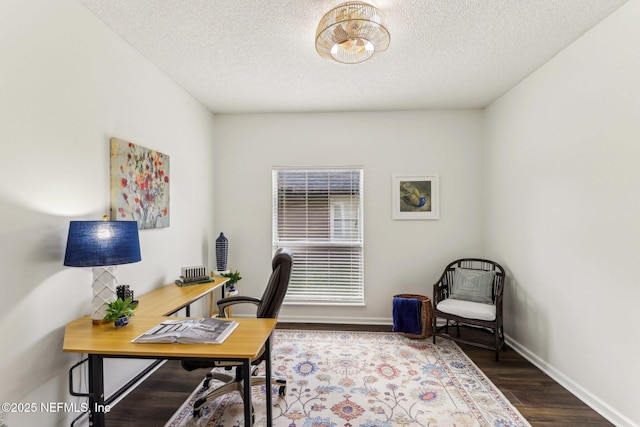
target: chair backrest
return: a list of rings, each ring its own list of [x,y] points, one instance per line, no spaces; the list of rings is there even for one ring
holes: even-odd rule
[[[286,248],[280,248],[275,252],[272,262],[272,273],[257,309],[256,313],[256,317],[261,318],[277,318],[279,312],[281,307],[290,281],[293,258],[291,251]]]
[[[495,271],[496,273],[494,279],[492,297],[495,304],[496,300],[496,297],[501,296],[504,289],[504,284],[505,272],[502,266],[493,261],[479,258],[464,258],[452,262],[448,265],[443,274],[443,278],[448,288],[448,293],[450,293],[456,266],[457,267],[467,269],[490,271]]]

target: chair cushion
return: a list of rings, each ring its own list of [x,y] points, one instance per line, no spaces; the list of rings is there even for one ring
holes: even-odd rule
[[[487,304],[493,304],[493,298],[492,293],[493,289],[493,283],[495,275],[495,271],[474,270],[469,269],[455,268],[452,291],[450,298]]]
[[[488,321],[492,321],[496,319],[496,307],[492,304],[486,304],[463,300],[449,299],[444,300],[437,304],[436,309],[442,312],[446,313],[471,319],[483,320]]]

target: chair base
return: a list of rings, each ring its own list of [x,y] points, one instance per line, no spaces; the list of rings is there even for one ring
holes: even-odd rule
[[[236,376],[229,375],[224,373],[210,372],[206,375],[201,392],[203,393],[211,387],[214,379],[225,383],[217,387],[198,399],[194,402],[193,411],[194,418],[201,417],[203,408],[206,403],[228,393],[236,391],[239,392],[241,397],[244,396],[244,391],[243,382],[238,370],[236,370]],[[282,398],[286,393],[286,381],[278,378],[271,378],[271,384],[279,385],[278,394]],[[250,387],[266,385],[266,377],[258,376],[252,376]],[[252,424],[254,420],[254,409],[252,406]],[[254,369],[254,375],[256,370]]]
[[[433,342],[435,343],[437,337],[451,340],[460,343],[476,347],[495,351],[495,360],[499,362],[499,350],[506,351],[504,335],[502,327],[501,327],[496,331],[489,328],[475,326],[457,322],[455,325],[449,325],[447,320],[447,324],[434,329],[433,338]],[[497,342],[493,345],[485,344],[474,341],[466,340],[460,337],[460,328],[464,328],[476,330],[490,335],[494,337]],[[456,327],[457,336],[453,336],[448,333],[448,328],[451,327]],[[446,330],[447,332],[440,332]]]

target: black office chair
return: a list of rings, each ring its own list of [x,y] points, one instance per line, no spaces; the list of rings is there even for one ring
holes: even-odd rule
[[[282,248],[275,252],[272,262],[272,272],[263,295],[261,299],[245,296],[235,296],[221,299],[217,303],[220,315],[224,317],[226,308],[237,304],[248,303],[257,305],[256,318],[277,318],[279,312],[287,290],[291,274],[292,264],[292,254],[290,250]],[[235,375],[230,375],[223,373],[207,373],[202,389],[208,389],[211,385],[213,378],[224,383],[197,400],[194,404],[193,413],[194,418],[200,417],[202,409],[207,402],[218,397],[233,391],[239,391],[243,395],[243,376],[241,363],[226,361],[218,361],[207,359],[189,359],[181,362],[184,369],[191,371],[196,369],[222,367],[228,370],[235,368]],[[263,360],[264,348],[258,356],[250,363],[254,366],[250,386],[264,385],[267,378],[256,376],[258,366]],[[271,383],[279,385],[279,395],[283,396],[286,392],[286,381],[278,378],[272,378]]]

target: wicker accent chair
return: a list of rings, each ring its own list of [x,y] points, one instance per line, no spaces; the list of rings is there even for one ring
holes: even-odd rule
[[[447,338],[459,342],[495,351],[495,359],[499,360],[500,349],[505,349],[503,325],[503,298],[505,271],[498,263],[489,260],[474,258],[464,258],[452,262],[447,266],[439,279],[433,286],[433,342],[436,343],[436,336]],[[479,329],[492,334],[495,339],[492,345],[462,339],[460,335],[460,325]],[[456,337],[449,335],[450,321],[456,326]],[[446,320],[445,326],[436,327],[438,318]]]

